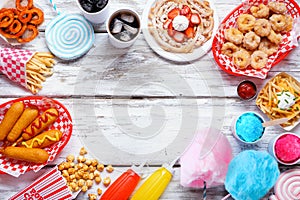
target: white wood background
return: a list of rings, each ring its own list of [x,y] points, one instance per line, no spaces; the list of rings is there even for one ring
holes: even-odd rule
[[[232,136],[231,125],[234,119],[241,113],[248,110],[260,112],[253,101],[241,101],[236,95],[236,87],[239,82],[245,79],[253,80],[257,85],[259,91],[271,77],[282,71],[289,73],[300,81],[300,48],[295,49],[281,62],[271,70],[266,80],[228,75],[219,68],[213,59],[212,52],[193,62],[181,64],[166,60],[152,51],[141,34],[133,46],[126,49],[117,49],[111,46],[103,24],[94,26],[96,35],[94,47],[82,58],[68,62],[57,59],[53,76],[47,79],[38,95],[51,97],[63,103],[71,113],[73,120],[73,133],[69,143],[54,162],[37,173],[30,172],[17,178],[6,175],[1,175],[0,182],[0,199],[7,199],[14,194],[28,185],[53,165],[62,162],[67,155],[79,152],[80,147],[84,146],[91,151],[91,155],[108,164],[116,165],[116,171],[112,175],[113,179],[133,164],[137,164],[146,160],[142,156],[122,151],[118,151],[106,142],[107,138],[122,149],[131,152],[144,152],[160,151],[148,157],[148,169],[155,169],[162,164],[175,158],[184,150],[181,148],[177,149],[173,147],[158,149],[169,141],[169,137],[176,137],[179,131],[183,129],[185,133],[191,133],[206,127],[220,127],[221,132],[227,136],[232,146],[234,155],[246,149],[266,150],[270,139],[284,131],[281,127],[268,127],[266,133],[261,142],[254,145],[244,145],[240,143]],[[180,166],[176,165],[174,177],[161,199],[169,200],[182,199],[202,199],[202,189],[192,189],[180,187]],[[41,27],[39,36],[32,42],[22,47],[35,51],[47,51],[44,35],[44,30],[47,25],[56,14],[47,0],[36,0],[35,2],[45,11],[45,21]],[[143,134],[142,130],[156,129],[161,127],[151,127],[159,123],[161,119],[165,123],[157,133],[168,134],[156,143],[147,143],[142,147],[138,144],[130,144],[123,134]],[[33,95],[9,80],[4,75],[0,73],[0,104],[18,97]],[[232,10],[240,4],[240,0],[215,0],[216,13],[220,21]],[[133,8],[141,15],[147,0],[111,0],[111,11],[124,6]],[[79,13],[75,0],[53,0],[61,11],[71,13]],[[208,189],[208,199],[220,199],[227,194],[223,186]],[[182,136],[181,145],[186,145],[192,138],[192,133]],[[80,194],[77,199],[87,199],[87,194]],[[300,127],[296,127],[292,132],[299,133]],[[291,167],[280,166],[282,171]],[[6,46],[2,40],[1,46]],[[182,126],[186,123],[190,126]],[[91,190],[95,191],[96,187]]]

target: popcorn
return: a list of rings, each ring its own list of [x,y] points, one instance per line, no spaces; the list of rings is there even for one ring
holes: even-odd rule
[[[86,192],[93,187],[94,183],[98,184],[102,182],[101,173],[105,169],[107,173],[111,173],[115,170],[112,165],[107,165],[106,168],[103,164],[99,163],[97,159],[91,159],[84,156],[88,153],[83,146],[77,157],[73,155],[68,155],[65,161],[58,165],[58,169],[61,173],[61,175],[65,178],[68,187],[70,191],[75,192],[79,191]],[[111,181],[110,177],[108,176],[103,179],[103,185],[106,187],[110,185]],[[97,195],[92,193],[88,195],[89,199],[97,199]],[[97,192],[98,196],[102,194],[102,190],[98,188]]]

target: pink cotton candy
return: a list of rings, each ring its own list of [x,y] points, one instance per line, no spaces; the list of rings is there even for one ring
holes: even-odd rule
[[[230,144],[225,136],[217,130],[213,129],[204,129],[196,134],[194,139],[180,159],[181,169],[181,173],[180,182],[182,186],[186,187],[199,188],[203,188],[206,181],[206,187],[211,187],[221,185],[224,183],[228,167],[228,165],[232,158],[232,150]]]

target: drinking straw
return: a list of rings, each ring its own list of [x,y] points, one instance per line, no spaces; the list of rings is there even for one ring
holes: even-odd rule
[[[206,200],[207,198],[207,193],[206,182],[204,181],[203,195],[203,200]]]
[[[61,13],[57,8],[57,6],[54,2],[53,0],[49,0],[49,1],[52,5],[53,8],[58,15]]]

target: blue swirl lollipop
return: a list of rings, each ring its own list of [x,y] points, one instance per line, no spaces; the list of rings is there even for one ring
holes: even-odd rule
[[[82,56],[87,53],[92,46],[95,40],[94,31],[92,26],[82,15],[78,14],[60,14],[50,22],[46,28],[45,32],[46,42],[49,49],[55,56],[64,60],[70,60],[78,58]]]

